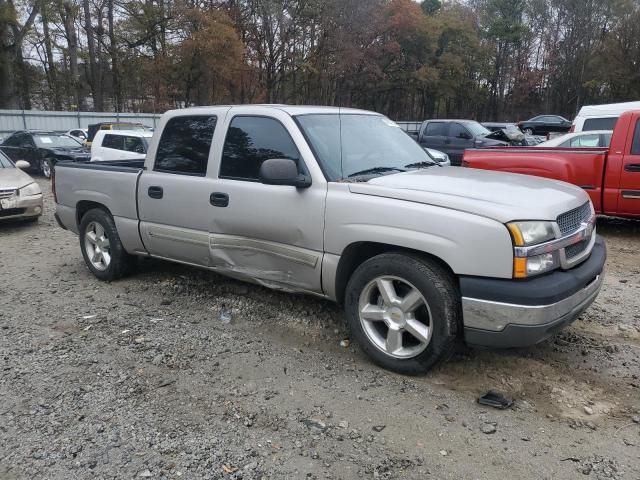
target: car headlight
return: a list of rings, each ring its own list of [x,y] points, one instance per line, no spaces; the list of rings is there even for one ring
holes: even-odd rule
[[[519,221],[506,224],[511,233],[515,246],[527,246],[536,245],[555,238],[555,233],[551,222],[541,221]]]
[[[26,186],[19,189],[19,195],[22,196],[31,196],[38,195],[42,193],[40,187],[36,182],[29,184]]]
[[[514,248],[513,274],[514,278],[525,278],[554,270],[558,268],[560,264],[559,255],[557,251],[550,252],[534,255],[530,255],[525,247],[529,247],[541,244],[556,238],[552,222],[540,221],[518,221],[507,224],[513,240]]]

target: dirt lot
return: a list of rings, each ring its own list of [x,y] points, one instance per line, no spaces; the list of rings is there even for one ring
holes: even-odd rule
[[[346,335],[340,311],[330,303],[313,298],[283,294],[223,278],[215,274],[160,262],[142,261],[135,276],[110,284],[98,282],[85,268],[75,236],[56,227],[51,197],[38,225],[14,224],[0,225],[0,357],[0,479],[135,478],[415,478],[454,479],[525,478],[546,479],[597,478],[640,479],[640,227],[640,223],[600,218],[598,226],[609,247],[608,274],[602,295],[583,317],[553,340],[533,348],[510,351],[479,351],[462,348],[452,360],[424,377],[403,377],[374,367],[354,346],[340,347]],[[514,408],[501,412],[476,404],[476,397],[490,387],[515,397]]]

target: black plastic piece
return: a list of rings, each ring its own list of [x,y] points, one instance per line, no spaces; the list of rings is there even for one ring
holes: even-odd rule
[[[461,293],[463,297],[523,305],[548,305],[564,299],[583,289],[602,273],[606,258],[606,247],[603,239],[598,236],[591,254],[587,260],[572,269],[564,271],[559,271],[525,280],[500,279],[461,276],[459,280]]]
[[[513,399],[509,397],[505,396],[498,392],[493,390],[489,390],[489,391],[477,399],[477,403],[499,409],[507,409],[513,405]]]

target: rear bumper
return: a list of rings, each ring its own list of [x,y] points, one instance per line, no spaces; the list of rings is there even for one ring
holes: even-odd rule
[[[589,258],[581,264],[571,270],[555,272],[551,274],[525,281],[486,279],[475,277],[463,277],[460,281],[462,296],[465,341],[469,344],[481,346],[506,348],[528,346],[541,342],[576,319],[588,308],[598,295],[604,279],[604,265],[606,258],[606,248],[603,240],[598,236]]]

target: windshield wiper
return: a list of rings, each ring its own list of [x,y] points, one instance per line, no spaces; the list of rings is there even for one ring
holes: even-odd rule
[[[393,171],[403,172],[406,171],[405,169],[396,167],[386,167],[378,166],[380,167],[375,167],[367,169],[357,172],[348,175],[348,178],[365,175],[381,173]]]
[[[440,167],[442,167],[442,166],[439,162],[435,161],[429,162],[425,161],[421,161],[421,162],[412,163],[412,164],[405,165],[405,168],[422,168],[431,167],[436,165]]]

